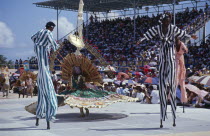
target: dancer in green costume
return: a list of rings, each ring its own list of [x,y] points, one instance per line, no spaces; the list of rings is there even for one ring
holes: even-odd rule
[[[101,76],[99,73],[97,68],[93,65],[92,65],[91,61],[84,56],[72,54],[70,54],[66,56],[62,65],[62,78],[69,81],[69,85],[71,89],[60,93],[58,97],[58,101],[69,105],[72,107],[77,107],[80,109],[81,117],[85,117],[85,115],[83,109],[87,110],[86,111],[86,116],[88,116],[89,112],[88,108],[100,108],[105,107],[113,103],[118,102],[136,101],[136,99],[122,95],[120,95],[114,92],[105,91],[105,90],[87,88],[85,84],[87,82],[102,82]],[[59,100],[62,99],[63,101]]]
[[[120,95],[114,92],[110,92],[98,89],[93,89],[86,87],[85,83],[91,82],[95,82],[102,83],[102,79],[100,74],[99,74],[98,70],[91,62],[91,61],[84,56],[81,55],[69,54],[64,59],[63,63],[61,64],[62,68],[62,79],[66,81],[68,81],[68,87],[66,88],[71,88],[62,92],[57,95],[58,102],[58,106],[63,106],[67,104],[71,107],[76,107],[80,109],[80,117],[84,117],[89,115],[89,108],[102,108],[117,102],[128,102],[135,101],[138,99],[122,95]],[[29,112],[32,113],[36,110],[33,105],[36,103],[33,103],[29,105],[24,108]],[[86,110],[86,114],[84,114],[84,109]]]

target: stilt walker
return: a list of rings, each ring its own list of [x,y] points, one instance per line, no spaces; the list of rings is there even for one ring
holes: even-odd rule
[[[172,111],[173,119],[173,126],[176,126],[175,122],[176,116],[175,112],[176,110],[176,95],[175,91],[176,89],[176,85],[175,74],[176,76],[175,70],[176,72],[175,65],[175,41],[174,37],[177,37],[181,39],[184,37],[187,37],[195,39],[198,38],[194,35],[190,36],[184,31],[180,29],[176,26],[171,24],[171,14],[167,13],[164,13],[160,19],[160,24],[151,28],[145,33],[143,38],[138,41],[137,44],[139,44],[143,41],[146,40],[150,40],[155,37],[158,36],[161,40],[160,50],[159,55],[159,86],[160,106],[160,127],[163,128],[162,121],[164,121],[167,116],[167,97],[169,94]]]
[[[38,88],[38,101],[36,113],[36,126],[40,125],[39,124],[39,119],[42,118],[46,118],[47,124],[47,129],[50,129],[50,121],[54,119],[57,111],[57,99],[51,77],[49,66],[49,62],[48,57],[51,50],[56,51],[59,47],[59,46],[55,41],[53,38],[52,32],[55,26],[56,25],[52,22],[48,22],[46,25],[46,29],[42,29],[35,34],[31,38],[34,43],[34,50],[37,56],[38,62],[38,67],[39,67],[37,80]]]

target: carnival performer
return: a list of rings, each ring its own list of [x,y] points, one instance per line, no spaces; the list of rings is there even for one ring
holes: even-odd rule
[[[181,101],[182,103],[186,103],[187,101],[187,95],[185,87],[185,83],[186,71],[184,59],[184,53],[187,53],[188,51],[188,50],[184,43],[182,42],[178,39],[176,39],[176,57],[175,55],[176,61],[176,76],[177,74],[176,81],[176,85],[180,85],[181,93]]]
[[[56,95],[51,77],[48,58],[50,51],[56,51],[59,47],[59,46],[53,38],[52,32],[55,26],[56,25],[52,22],[48,22],[45,29],[42,29],[32,36],[31,38],[34,43],[34,50],[37,56],[38,60],[38,67],[39,67],[37,80],[38,88],[38,103],[36,113],[36,126],[40,125],[39,124],[39,119],[45,117],[47,122],[47,129],[50,129],[50,121],[54,119],[57,111],[57,100]]]
[[[58,93],[57,84],[57,76],[55,71],[52,71],[52,75],[51,76],[53,83],[56,94]]]
[[[97,88],[91,88],[88,86],[86,86],[86,83],[90,83],[91,82],[96,83],[96,82],[100,83],[102,82],[102,78],[99,72],[98,71],[97,67],[95,67],[89,59],[82,55],[68,54],[65,58],[63,63],[61,64],[62,68],[62,79],[68,81],[71,89],[63,91],[64,92],[59,93],[58,98],[59,107],[61,102],[62,103],[69,105],[71,107],[76,107],[80,109],[80,117],[85,117],[89,115],[89,108],[102,108],[117,102],[126,102],[137,101],[137,99],[135,98],[130,97],[122,95],[120,95],[114,92],[103,90],[101,90]],[[86,112],[86,114],[84,114],[84,109]]]
[[[9,77],[9,70],[7,66],[5,66],[1,68],[1,75],[3,76],[4,80],[1,84],[2,88],[1,89],[3,93],[3,98],[4,96],[8,97],[9,92],[10,88]],[[6,96],[5,94],[6,92]]]
[[[80,117],[87,117],[89,114],[89,109],[92,108],[102,108],[108,106],[117,102],[132,102],[137,101],[137,98],[134,98],[123,95],[117,94],[116,92],[112,92],[95,88],[91,88],[85,84],[93,82],[95,84],[99,84],[103,82],[102,78],[99,72],[97,67],[95,67],[89,59],[83,55],[76,55],[72,53],[66,56],[61,64],[62,70],[62,79],[67,82],[66,88],[62,89],[62,93],[61,91],[57,96],[58,103],[58,107],[66,105],[68,105],[72,108],[75,107],[80,109]],[[29,105],[25,106],[25,110],[35,115],[37,102],[34,102]],[[85,115],[84,111],[85,109],[86,113]]]
[[[27,92],[26,90],[27,94],[27,98],[30,93],[32,99],[33,94],[33,89],[34,89],[33,85],[33,81],[31,77],[29,76],[31,75],[27,75],[26,81],[27,89],[26,88]]]
[[[167,97],[169,94],[170,98],[170,101],[172,110],[173,120],[173,126],[176,126],[175,122],[176,116],[175,112],[176,110],[176,96],[175,91],[176,87],[175,74],[176,76],[175,70],[176,72],[175,65],[175,45],[174,47],[175,41],[175,37],[182,38],[186,37],[196,39],[196,35],[191,36],[186,33],[187,32],[180,29],[176,26],[171,24],[171,14],[169,13],[165,13],[161,16],[160,20],[160,24],[151,28],[145,33],[143,38],[138,41],[137,44],[139,44],[143,41],[146,40],[150,40],[156,37],[160,38],[162,42],[160,45],[160,50],[159,55],[160,53],[159,62],[159,86],[160,106],[160,111],[161,115],[160,120],[160,127],[163,128],[162,121],[165,121],[166,116],[167,118],[167,112],[166,114],[167,108]]]

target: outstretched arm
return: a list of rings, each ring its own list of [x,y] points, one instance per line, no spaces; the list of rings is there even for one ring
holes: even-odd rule
[[[191,38],[195,40],[196,39],[198,38],[197,35],[191,35]]]
[[[143,41],[147,39],[144,37],[142,38],[137,41],[137,45],[138,45]]]
[[[143,41],[146,40],[150,40],[154,38],[157,34],[158,33],[157,30],[157,26],[150,28],[144,35],[144,37],[140,39],[137,43],[138,44],[139,44]]]
[[[179,29],[176,25],[174,31],[175,29],[175,37],[177,37],[181,39],[185,37],[192,38],[193,39],[197,39],[197,36],[195,35],[188,35],[186,31]]]

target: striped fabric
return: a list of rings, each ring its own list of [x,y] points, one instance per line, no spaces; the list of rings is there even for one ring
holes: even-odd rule
[[[175,110],[176,112],[176,95],[175,91],[176,87],[175,78],[176,71],[175,66],[175,53],[174,36],[176,36],[180,38],[181,39],[186,36],[186,37],[190,37],[186,32],[171,24],[168,27],[168,31],[165,36],[162,31],[162,25],[158,25],[153,27],[146,32],[143,39],[151,40],[153,38],[157,36],[162,40],[162,43],[160,47],[160,51],[159,56],[160,54],[159,61],[160,65],[159,66],[159,88],[160,104],[161,120],[165,121],[166,116],[167,118],[167,112],[166,114],[167,108],[167,102],[168,96],[169,96],[171,104],[173,118],[175,119],[176,117]]]
[[[52,49],[54,51],[56,51],[59,47],[59,46],[53,39],[52,32],[46,29],[43,29],[39,31],[34,35],[31,38],[35,45],[34,46],[34,50],[37,56],[38,62],[38,67],[39,67],[37,80],[38,88],[38,102],[36,114],[37,118],[43,118],[45,117],[47,121],[53,120],[55,116],[57,111],[57,99],[54,88],[53,83],[51,78],[51,74],[49,68],[48,55],[48,51]]]

